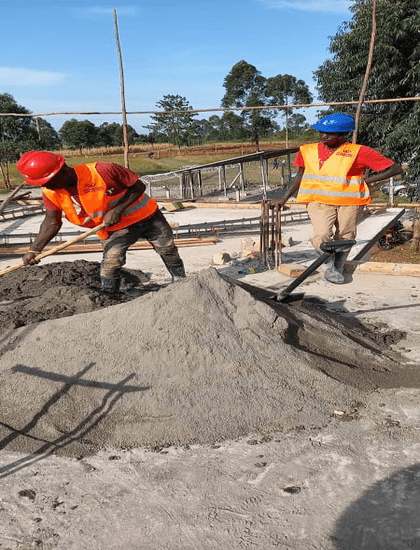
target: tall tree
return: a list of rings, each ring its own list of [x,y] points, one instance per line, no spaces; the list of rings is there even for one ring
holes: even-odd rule
[[[302,80],[298,79],[294,76],[287,74],[279,75],[267,79],[266,93],[269,98],[269,104],[274,105],[307,104],[312,103],[312,96],[306,83]],[[282,113],[285,119],[286,135],[286,148],[288,143],[289,121],[291,114],[292,116],[293,109],[284,109]]]
[[[60,130],[61,137],[65,145],[72,149],[79,149],[81,153],[83,148],[93,147],[98,145],[98,128],[91,122],[87,120],[81,121],[74,119],[70,119],[64,123]]]
[[[49,122],[39,117],[31,118],[31,125],[32,129],[35,129],[37,137],[37,145],[36,149],[56,150],[61,148],[61,140],[57,132]]]
[[[104,122],[99,126],[97,133],[97,141],[98,145],[103,146],[120,146],[124,145],[123,126],[120,124],[115,122],[111,123]],[[139,136],[133,127],[127,124],[127,136],[128,142],[131,146]]]
[[[223,107],[260,107],[267,104],[266,88],[267,84],[267,79],[252,65],[243,60],[233,66],[229,74],[225,77],[223,85],[226,91],[221,103]],[[261,136],[268,135],[273,126],[271,122],[275,115],[273,112],[268,110],[243,110],[241,113],[249,130],[249,136],[255,136],[256,141]]]
[[[418,96],[420,92],[420,0],[379,0],[377,8],[377,33],[372,66],[365,99],[389,99]],[[332,54],[315,73],[320,100],[327,102],[342,101],[357,101],[362,84],[367,62],[372,21],[372,0],[353,0],[351,10],[353,15],[351,21],[343,23],[336,35],[331,38],[329,50]],[[387,156],[398,162],[408,162],[410,166],[409,172],[413,176],[420,176],[420,106],[418,101],[370,104],[364,105],[361,118],[358,141],[379,149]],[[355,108],[342,106],[341,111],[355,114]]]
[[[33,148],[37,149],[36,142],[36,130],[31,125],[32,117],[0,116],[0,170],[5,187],[10,189],[9,164],[17,161],[21,153],[25,152]],[[30,111],[16,102],[12,95],[5,93],[0,95],[0,113],[30,114]]]
[[[289,127],[291,131],[292,132],[298,135],[301,135],[308,127],[309,129],[309,124],[306,123],[306,118],[303,114],[295,113],[290,115],[289,120]]]
[[[150,130],[157,141],[167,141],[179,147],[190,144],[196,135],[197,131],[194,118],[197,114],[188,112],[194,108],[188,102],[186,98],[179,95],[165,95],[162,100],[158,101],[156,105],[159,111],[166,111],[161,113],[157,113],[151,116],[153,122],[149,125],[144,127]]]

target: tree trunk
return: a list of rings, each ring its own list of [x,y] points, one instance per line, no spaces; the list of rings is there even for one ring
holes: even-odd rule
[[[377,5],[377,0],[373,0],[372,15],[372,26],[367,66],[366,69],[364,79],[360,93],[358,105],[356,114],[355,119],[355,129],[353,133],[352,142],[356,144],[357,140],[359,127],[362,107],[367,87],[371,69],[375,44],[377,29],[376,15]]]
[[[416,253],[419,251],[420,247],[420,210],[418,206],[415,210],[414,214],[413,229],[413,238],[411,246],[411,249],[415,251]]]
[[[5,186],[6,189],[11,189],[11,186],[8,171],[5,172],[4,167],[0,162],[0,168],[3,179]]]

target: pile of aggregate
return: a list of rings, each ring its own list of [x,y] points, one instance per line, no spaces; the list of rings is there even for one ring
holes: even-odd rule
[[[265,438],[269,433],[299,430],[317,431],[327,425],[336,411],[354,411],[363,407],[369,394],[379,388],[418,387],[418,377],[398,356],[370,337],[369,332],[311,304],[301,308],[272,301],[269,293],[222,276],[212,267],[185,279],[129,301],[86,313],[32,324],[3,333],[0,343],[0,448],[27,453],[53,453],[76,457],[94,452],[102,448],[149,448],[198,444],[214,444],[254,434]]]

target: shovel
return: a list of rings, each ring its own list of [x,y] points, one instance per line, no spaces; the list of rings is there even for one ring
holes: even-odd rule
[[[66,248],[71,245],[75,243],[83,240],[92,235],[105,228],[105,224],[102,223],[86,232],[79,235],[46,251],[34,257],[39,260],[45,257],[52,255],[61,250]],[[22,262],[13,266],[12,266],[0,271],[0,276],[5,274],[27,266]]]
[[[330,241],[321,243],[320,247],[323,252],[310,266],[287,287],[280,292],[277,296],[273,296],[273,299],[279,302],[286,303],[303,300],[304,293],[297,293],[292,295],[291,292],[298,286],[321,265],[327,261],[330,257],[336,253],[348,251],[352,246],[356,244],[356,240],[345,240],[341,241]]]

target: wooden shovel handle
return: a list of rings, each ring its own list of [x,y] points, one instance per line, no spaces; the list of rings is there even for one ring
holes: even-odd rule
[[[61,250],[66,248],[71,245],[75,243],[85,239],[90,236],[105,228],[105,224],[100,224],[100,225],[93,228],[88,231],[73,238],[50,249],[46,251],[35,256],[35,258],[39,260],[45,257],[52,255]],[[13,271],[25,266],[22,261],[20,263],[0,271],[0,275],[2,275]]]

